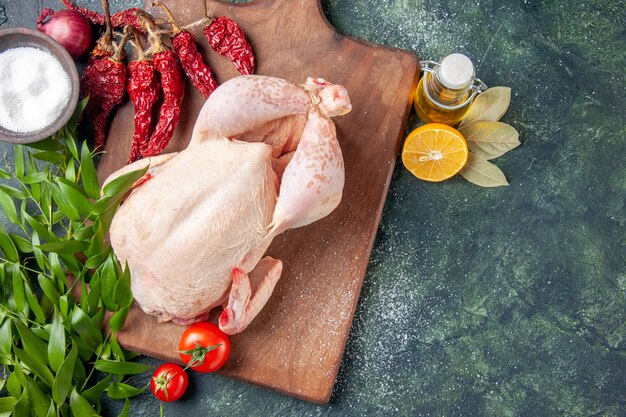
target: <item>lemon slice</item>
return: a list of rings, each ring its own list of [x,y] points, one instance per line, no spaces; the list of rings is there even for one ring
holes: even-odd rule
[[[404,166],[415,176],[420,179],[433,182],[438,182],[448,179],[458,173],[466,164],[468,157],[468,149],[466,141],[460,132],[450,126],[439,123],[428,123],[414,130],[406,138],[401,155]]]

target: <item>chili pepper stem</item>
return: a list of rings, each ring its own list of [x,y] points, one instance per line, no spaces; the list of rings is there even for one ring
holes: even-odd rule
[[[112,38],[111,19],[109,5],[108,0],[102,0],[102,4],[104,12],[105,18],[105,27],[104,42],[106,42],[110,46]]]
[[[172,27],[173,31],[172,35],[176,35],[176,34],[180,33],[181,29],[179,25],[177,23],[171,12],[167,6],[162,2],[158,0],[152,2],[152,6],[157,6],[161,8],[164,12],[166,15],[168,20]]]
[[[116,48],[112,58],[113,59],[117,61],[121,61],[125,52],[125,45],[128,40],[132,34],[132,32],[127,32],[125,31],[117,47]]]
[[[158,29],[150,15],[142,11],[142,12],[138,14],[138,18],[142,26],[148,34],[148,40],[150,44],[150,47],[146,53],[154,54],[161,51],[169,49],[163,44],[161,37],[157,32]]]
[[[125,27],[125,33],[128,29],[128,31],[133,32],[132,33],[134,37],[134,42],[133,44],[137,52],[137,61],[141,61],[145,60],[145,55],[141,38],[139,35],[139,31],[132,26],[130,25],[129,25]]]

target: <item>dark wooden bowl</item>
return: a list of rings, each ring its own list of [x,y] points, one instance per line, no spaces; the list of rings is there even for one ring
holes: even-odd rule
[[[79,93],[79,77],[75,62],[70,55],[60,44],[50,37],[38,31],[24,28],[12,28],[0,30],[0,53],[12,48],[23,47],[33,47],[50,53],[57,58],[63,68],[70,78],[70,98],[67,104],[57,119],[50,125],[42,129],[31,132],[15,132],[0,126],[0,140],[11,143],[29,143],[39,141],[52,135],[62,128],[69,119],[77,105]]]

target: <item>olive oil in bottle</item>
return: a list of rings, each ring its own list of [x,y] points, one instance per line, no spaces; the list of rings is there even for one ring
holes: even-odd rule
[[[420,61],[423,73],[418,85],[414,100],[414,106],[419,117],[426,123],[437,122],[453,126],[457,125],[466,114],[475,96],[487,88],[483,82],[476,78],[473,64],[464,54],[456,53],[447,56],[439,63],[432,61]]]

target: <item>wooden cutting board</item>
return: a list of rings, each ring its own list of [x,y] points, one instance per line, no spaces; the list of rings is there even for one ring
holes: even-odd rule
[[[417,57],[407,52],[373,45],[341,35],[325,19],[319,0],[258,0],[242,4],[233,4],[207,0],[208,12],[214,16],[225,15],[235,20],[246,32],[257,57],[257,73],[285,78],[294,83],[303,83],[307,76],[320,77],[347,88],[353,105],[352,113],[335,120],[346,167],[346,183],[342,203],[331,215],[309,226],[289,231],[277,237],[267,253],[284,261],[283,274],[267,305],[244,333],[232,337],[232,357],[220,374],[260,385],[312,402],[324,403],[329,400],[345,347],[396,158],[408,117],[412,95],[418,76]],[[184,328],[173,324],[160,324],[134,307],[124,329],[117,336],[125,348],[169,361],[179,362],[177,342]],[[127,102],[116,114],[110,130],[105,154],[98,165],[101,179],[124,165],[128,158],[133,130],[133,109]],[[186,147],[194,122],[204,101],[188,82],[180,125],[165,153],[180,150]],[[204,55],[220,83],[238,75],[230,61],[212,51],[199,28],[193,31]],[[168,0],[167,4],[179,22],[185,24],[201,19],[205,12],[202,0]],[[145,9],[160,17],[160,12],[147,4]],[[219,312],[215,310],[212,316],[214,321]]]

